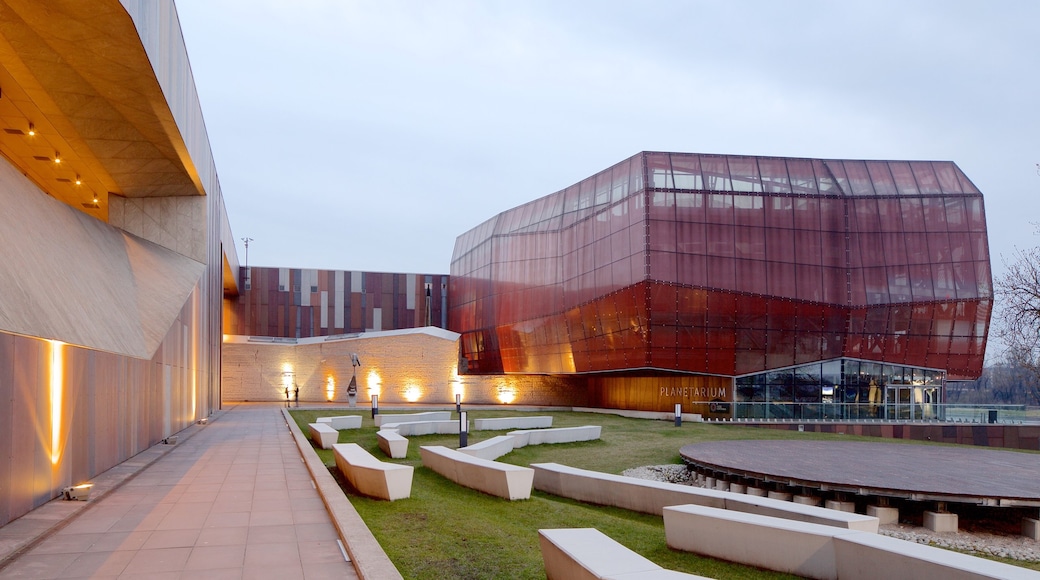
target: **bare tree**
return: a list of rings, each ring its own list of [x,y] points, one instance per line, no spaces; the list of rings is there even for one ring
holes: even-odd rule
[[[995,296],[1000,306],[995,327],[996,334],[1006,346],[1005,358],[1008,365],[1025,370],[1030,376],[1024,378],[1022,386],[1036,403],[1040,403],[1040,247],[1026,250],[1016,250],[1013,262],[1005,262],[1007,272],[995,282]]]

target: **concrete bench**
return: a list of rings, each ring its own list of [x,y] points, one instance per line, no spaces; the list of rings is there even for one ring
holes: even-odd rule
[[[691,504],[771,516],[868,532],[878,532],[878,521],[875,517],[737,493],[641,479],[575,468],[554,463],[538,463],[530,465],[535,470],[534,487],[541,491],[589,503],[612,506],[660,516],[665,506]]]
[[[702,577],[664,569],[597,530],[593,528],[572,528],[568,529],[539,529],[539,541],[546,574],[548,580],[636,579],[693,579]]]
[[[335,460],[337,467],[352,486],[363,495],[392,501],[409,497],[414,467],[407,465],[401,465],[381,462],[357,444],[348,443],[333,445]]]
[[[337,442],[339,434],[337,430],[325,423],[310,423],[308,425],[311,440],[322,449],[331,449],[333,445]]]
[[[766,516],[694,505],[664,507],[663,514],[667,546],[671,548],[756,567],[822,580],[834,580],[838,578],[838,569],[834,538],[839,535],[868,533]]]
[[[359,429],[362,424],[362,417],[359,415],[347,416],[319,417],[315,422],[330,424],[332,428],[337,430],[350,429]]]
[[[530,497],[534,473],[534,469],[477,458],[442,446],[420,446],[420,452],[423,465],[461,486],[468,487],[492,495],[512,500],[526,499]]]
[[[498,436],[458,449],[459,452],[486,460],[494,460],[512,451],[514,439],[512,436],[505,435]]]
[[[436,421],[419,421],[396,423],[384,423],[381,427],[382,430],[396,430],[401,436],[414,436],[434,434],[458,434],[460,430],[459,420],[438,420]]]
[[[425,412],[406,414],[379,414],[375,415],[374,420],[376,426],[380,427],[385,423],[400,423],[414,421],[438,421],[451,419],[451,411],[433,411],[431,412]]]
[[[843,580],[862,580],[878,578],[938,578],[958,580],[977,579],[1038,579],[1040,573],[1016,566],[1001,563],[948,550],[875,534],[856,534],[835,537],[838,576]]]
[[[664,507],[663,516],[668,547],[752,566],[824,580],[853,580],[882,578],[1005,579],[1035,579],[1040,577],[1035,571],[877,534],[779,518],[692,505]]]
[[[508,435],[515,437],[514,448],[519,448],[529,445],[565,443],[599,439],[601,434],[601,426],[581,426],[574,427],[528,430],[520,430],[509,432]]]
[[[480,418],[474,419],[474,431],[489,430],[524,429],[531,429],[548,428],[552,426],[553,416],[519,416],[517,417],[489,418]]]
[[[396,459],[400,459],[405,458],[407,454],[408,440],[404,437],[394,430],[381,430],[377,432],[378,444],[381,450],[389,457]]]

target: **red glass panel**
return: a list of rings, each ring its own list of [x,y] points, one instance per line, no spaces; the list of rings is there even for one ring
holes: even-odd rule
[[[938,194],[942,193],[939,183],[934,171],[931,163],[927,162],[911,162],[910,165],[918,187],[921,194],[928,195]]]
[[[845,236],[840,232],[829,232],[825,231],[821,237],[823,248],[823,265],[833,267],[845,267],[847,258]]]
[[[804,265],[798,265],[796,268],[796,275],[798,292],[797,295],[798,299],[818,302],[823,300],[822,281],[822,274],[823,270],[820,266]]]
[[[758,167],[761,173],[761,178],[763,190],[767,192],[780,193],[791,193],[791,188],[787,165],[783,159],[763,158],[758,158]]]
[[[628,195],[631,177],[630,173],[632,164],[634,158],[630,158],[614,166],[612,173],[611,188],[611,201],[618,201]]]
[[[812,162],[820,193],[826,194],[843,195],[851,195],[851,190],[843,164],[839,161],[814,160]]]
[[[978,189],[974,185],[964,174],[958,167],[955,167],[955,171],[960,185],[960,191],[965,193],[976,194],[980,193]]]
[[[912,298],[909,267],[904,265],[889,265],[887,270],[890,300],[894,302],[910,302]]]
[[[668,153],[660,153],[652,152],[646,154],[645,159],[647,172],[650,186],[656,188],[675,188],[674,181],[672,177],[670,159]]]
[[[919,198],[903,198],[899,200],[901,209],[902,227],[904,232],[925,232],[924,216],[921,199]]]
[[[756,158],[750,157],[744,157],[730,156],[728,160],[733,191],[742,192],[761,192],[762,188],[759,176],[758,164]]]
[[[676,237],[677,251],[684,253],[707,254],[707,243],[706,238],[708,226],[702,223],[690,223],[678,222],[676,225],[677,233]]]
[[[729,225],[707,224],[707,239],[708,255],[718,257],[732,257],[735,253],[734,227]]]
[[[967,213],[965,207],[963,198],[955,197],[945,199],[946,212],[945,212],[947,227],[949,231],[968,231],[969,229]]]
[[[881,231],[890,232],[903,232],[901,220],[901,207],[899,198],[882,198],[877,200],[879,218],[881,226]]]
[[[867,304],[883,304],[889,302],[887,273],[885,267],[875,267],[862,269],[867,300]]]
[[[861,161],[845,161],[843,164],[848,179],[849,185],[852,195],[862,196],[875,194],[872,183],[865,164]]]
[[[675,196],[676,200],[676,220],[683,222],[705,222],[705,194],[676,192]]]
[[[885,196],[892,195],[896,195],[897,191],[887,162],[877,161],[868,161],[866,164],[876,194]]]
[[[793,199],[789,197],[767,197],[764,201],[764,207],[765,223],[768,227],[783,228],[794,228]]]
[[[701,162],[701,166],[705,189],[713,191],[732,191],[727,160],[725,156],[716,156],[702,155],[700,158]]]
[[[967,233],[957,232],[951,232],[949,235],[950,251],[950,260],[954,262],[972,261],[974,259],[972,250],[971,235]]]
[[[933,263],[947,262],[951,261],[949,235],[944,232],[926,234],[930,257],[929,261]]]
[[[840,232],[844,232],[845,226],[845,200],[837,198],[818,198],[817,200],[820,208],[821,226],[824,231]]]
[[[650,201],[648,212],[650,219],[672,220],[676,219],[676,206],[675,193],[671,191],[654,191],[649,193]]]
[[[816,231],[821,230],[820,219],[819,204],[817,198],[795,198],[793,210],[794,218],[794,227],[797,229],[804,229]]]
[[[650,288],[650,303],[649,316],[650,324],[653,328],[659,325],[676,325],[678,316],[677,305],[677,288],[666,284],[653,284]],[[632,297],[633,302],[630,306],[634,306],[634,297]]]
[[[768,260],[775,262],[793,262],[795,258],[794,243],[794,230],[784,229],[767,228],[765,231],[766,239],[766,253]]]
[[[765,229],[757,227],[736,227],[734,232],[735,236],[735,253],[736,257],[756,260],[766,260],[766,255],[765,248],[766,240]]]
[[[904,236],[899,233],[883,233],[881,236],[884,249],[884,263],[890,265],[903,264],[907,263],[907,255]]]
[[[764,225],[764,201],[762,196],[754,195],[736,195],[733,197],[734,209],[734,224],[746,226],[760,226]]]
[[[672,281],[676,279],[676,253],[664,252],[649,251],[650,273],[650,280]]]
[[[844,268],[823,268],[823,274],[822,301],[834,304],[845,304],[847,300],[846,275]]]
[[[962,193],[961,185],[958,180],[957,176],[957,172],[953,164],[949,162],[932,162],[931,164],[936,173],[941,189],[943,193]]]
[[[932,284],[932,279],[931,268],[929,264],[926,263],[909,266],[909,271],[912,295],[913,299],[918,301],[925,300],[934,300],[934,294]]]
[[[797,229],[794,231],[795,237],[795,261],[800,264],[821,265],[823,251],[821,233],[817,230],[811,230]]]
[[[686,254],[680,254],[676,256],[678,261],[679,275],[677,280],[681,284],[686,284],[692,286],[710,286],[711,284],[707,275],[707,258],[704,256],[694,256]]]
[[[865,267],[870,266],[880,266],[885,264],[885,260],[884,247],[882,241],[882,234],[870,233],[859,233],[853,237],[853,242],[850,246],[850,253],[854,254],[858,253],[860,258],[858,263]]]
[[[953,264],[954,279],[958,298],[965,299],[978,298],[978,287],[975,277],[974,264],[970,262]]]
[[[851,200],[855,209],[855,226],[857,231],[862,232],[876,232],[881,231],[881,225],[878,212],[877,199],[859,199]]]
[[[699,157],[695,155],[672,154],[671,158],[673,173],[675,181],[675,187],[679,189],[700,190],[704,189]]]
[[[706,218],[708,223],[721,224],[732,224],[734,219],[733,200],[733,195],[729,194],[711,194],[707,196],[707,207]]]
[[[745,292],[764,295],[768,293],[766,262],[757,260],[737,260],[736,265],[737,287],[740,291]]]
[[[793,298],[797,296],[797,292],[795,270],[794,264],[775,262],[770,262],[768,265],[768,282],[769,294],[776,296]]]
[[[798,194],[814,195],[819,193],[811,160],[805,159],[787,159],[786,164],[790,182],[790,188],[793,193]],[[760,163],[760,167],[762,170],[764,180],[767,174],[771,176],[774,174],[772,169],[768,169]],[[767,187],[766,191],[771,191]]]
[[[663,251],[674,252],[678,247],[676,235],[676,223],[672,221],[650,220],[649,225],[649,238],[648,249],[652,251]]]
[[[983,206],[983,200],[980,198],[971,198],[966,200],[966,209],[968,220],[968,226],[970,231],[985,232],[986,228],[985,216]]]
[[[911,170],[909,163],[901,161],[893,161],[888,163],[894,179],[897,190],[900,195],[918,195],[918,188],[912,171]]]
[[[708,256],[707,269],[707,276],[712,287],[724,290],[736,290],[736,267],[734,259],[726,257]]]

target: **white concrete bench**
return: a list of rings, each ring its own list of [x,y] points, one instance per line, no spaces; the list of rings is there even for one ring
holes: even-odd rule
[[[937,578],[962,580],[989,579],[1037,579],[1040,575],[1031,570],[872,533],[779,518],[692,505],[664,507],[663,516],[668,547],[752,566],[824,580],[862,580],[878,578]]]
[[[363,495],[392,501],[409,497],[414,468],[409,465],[401,465],[381,462],[357,444],[348,443],[333,445],[335,460],[337,467],[352,486]]]
[[[400,435],[396,430],[381,430],[377,432],[378,444],[381,450],[389,457],[396,459],[400,459],[405,458],[407,454],[408,440]]]
[[[512,451],[514,439],[512,436],[505,435],[498,436],[458,449],[459,452],[486,460],[494,460]]]
[[[344,416],[322,417],[317,418],[316,422],[330,424],[332,428],[337,430],[350,429],[357,429],[361,427],[362,423],[362,417],[359,415],[353,415],[349,416]]]
[[[694,579],[702,577],[664,569],[597,530],[593,528],[572,528],[568,529],[539,529],[539,541],[547,580],[627,579]]]
[[[423,465],[456,483],[488,494],[512,500],[529,499],[533,481],[534,469],[477,458],[442,446],[420,446],[420,452]]]
[[[552,426],[553,416],[519,416],[517,417],[487,418],[478,418],[474,419],[473,431],[490,430],[523,429],[529,429],[548,428]]]
[[[1040,579],[1040,573],[1016,566],[1001,563],[948,550],[875,534],[856,534],[835,537],[838,577],[844,580],[863,580],[879,578],[937,578],[963,580],[972,579]]]
[[[380,427],[385,423],[398,423],[414,421],[433,421],[448,420],[452,419],[450,411],[432,411],[430,412],[423,412],[407,414],[379,414],[375,415],[374,420],[376,426]]]
[[[308,425],[311,440],[322,449],[331,449],[338,439],[339,432],[326,423],[310,423]]]
[[[601,426],[582,426],[574,427],[527,430],[520,430],[509,432],[508,435],[515,437],[514,448],[519,448],[529,445],[565,443],[599,439],[601,434]]]
[[[663,514],[667,546],[671,548],[756,567],[822,580],[835,580],[839,577],[834,537],[846,534],[867,534],[863,532],[772,517],[694,505],[664,507]]]
[[[581,469],[553,463],[538,463],[530,465],[535,470],[534,487],[541,491],[589,503],[612,506],[660,516],[665,506],[689,504],[746,512],[869,532],[877,532],[879,523],[875,517],[737,493],[648,480]]]
[[[460,431],[460,425],[458,420],[439,420],[437,421],[419,421],[396,423],[384,423],[381,427],[382,430],[396,430],[401,436],[414,436],[434,434],[458,434]]]

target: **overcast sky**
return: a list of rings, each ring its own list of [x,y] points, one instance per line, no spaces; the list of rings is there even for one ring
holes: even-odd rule
[[[455,237],[501,211],[564,188],[642,150],[835,158],[954,160],[985,194],[994,275],[1015,248],[1038,245],[1032,222],[1040,221],[1040,124],[1037,119],[1040,90],[1040,2],[1000,2],[823,2],[517,1],[177,0],[181,24],[235,238],[250,237],[249,261],[251,265],[396,272],[448,273]]]

